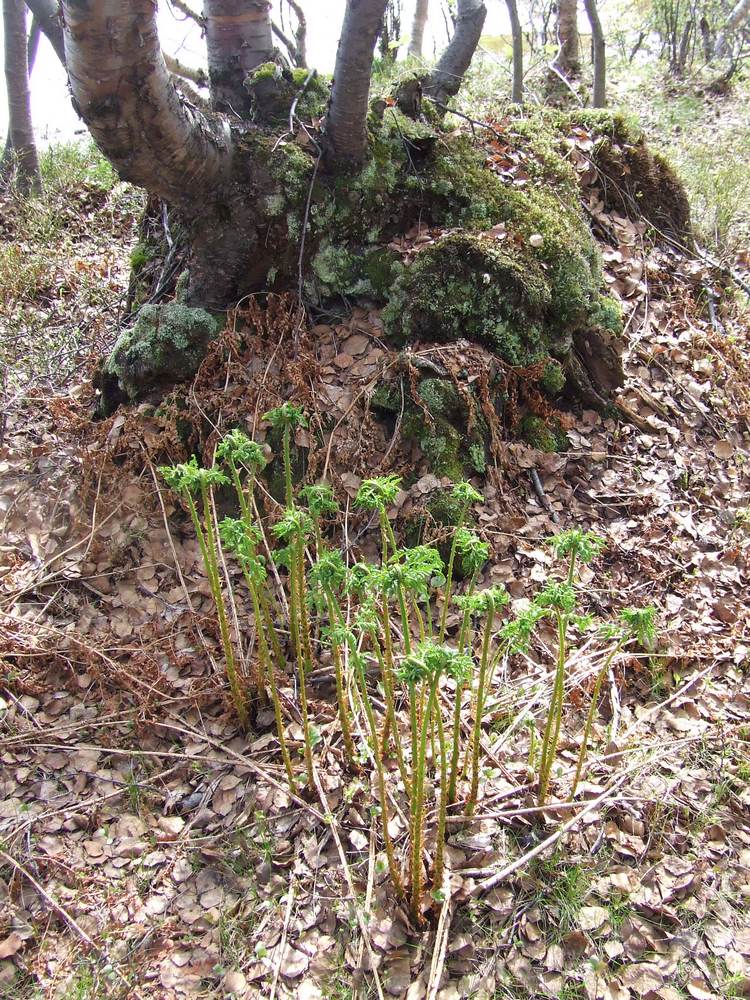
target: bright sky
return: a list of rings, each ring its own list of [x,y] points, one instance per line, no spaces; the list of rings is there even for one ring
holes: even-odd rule
[[[85,134],[84,126],[72,109],[65,74],[48,42],[42,37],[32,77],[32,115],[39,144],[71,139],[76,133]],[[339,32],[346,0],[301,0],[307,13],[308,29],[308,62],[324,72],[331,72],[334,64]],[[205,56],[199,29],[191,20],[180,20],[181,14],[170,7],[168,0],[160,0],[159,25],[163,49],[188,64],[198,65]],[[425,43],[425,54],[430,56],[435,49],[440,50],[446,42],[446,32],[441,0],[432,0],[432,11]],[[508,31],[504,3],[490,3],[485,30],[487,34],[503,33]],[[0,73],[0,136],[4,136],[7,126],[7,106],[4,75]],[[414,0],[404,0],[403,34],[408,34],[414,9]],[[279,0],[273,0],[277,17]],[[2,24],[0,20],[0,41],[2,37]],[[200,7],[200,0],[196,0],[195,7]]]

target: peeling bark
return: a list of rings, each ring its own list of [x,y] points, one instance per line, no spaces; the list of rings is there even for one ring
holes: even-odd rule
[[[426,82],[424,88],[425,94],[443,105],[459,91],[465,74],[469,67],[479,42],[485,21],[487,11],[483,0],[458,0],[457,14],[454,32],[450,42],[442,54],[435,69]]]
[[[33,132],[28,75],[28,59],[26,21],[26,8],[23,0],[3,0],[4,51],[9,121],[7,152],[8,156],[3,173],[9,170],[13,173],[19,191],[24,194],[41,190],[41,176]]]
[[[161,51],[156,24],[156,2],[148,0],[63,0],[65,55],[74,104],[101,149],[124,179],[143,187],[177,207],[193,209],[197,198],[207,198],[227,173],[230,161],[228,128],[188,107],[181,99],[172,82]]]
[[[355,165],[363,159],[367,146],[366,121],[370,83],[375,46],[388,0],[348,0],[338,47],[331,98],[326,124],[326,136],[329,159],[343,165]]]
[[[260,65],[273,59],[274,50],[270,3],[265,0],[204,0],[204,20],[208,58],[211,100],[214,109],[244,118],[250,112],[251,98],[243,83],[248,74]]]
[[[593,61],[593,82],[592,105],[596,108],[602,108],[606,106],[606,47],[605,38],[598,11],[597,0],[583,0],[592,33]]]
[[[422,58],[423,53],[424,37],[429,11],[429,0],[417,0],[408,50],[409,55],[418,58]]]

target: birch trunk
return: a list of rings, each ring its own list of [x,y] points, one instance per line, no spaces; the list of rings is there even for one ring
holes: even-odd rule
[[[203,7],[209,70],[211,100],[214,109],[245,118],[251,107],[251,95],[242,85],[248,74],[262,64],[272,60],[274,50],[270,3],[265,0],[204,0]]]
[[[366,122],[370,83],[375,45],[382,22],[387,0],[348,0],[338,47],[329,111],[326,124],[326,137],[330,160],[345,165],[356,165],[362,161],[367,147]]]
[[[557,0],[557,37],[559,48],[554,61],[555,68],[568,80],[575,78],[580,72],[580,61],[579,40],[577,18],[577,0]]]

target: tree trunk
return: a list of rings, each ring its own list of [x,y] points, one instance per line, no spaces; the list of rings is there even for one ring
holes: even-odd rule
[[[606,46],[604,34],[599,16],[597,5],[597,0],[583,0],[592,33],[593,63],[593,84],[592,105],[596,108],[602,108],[606,106]]]
[[[219,121],[210,120],[184,105],[173,85],[162,54],[156,26],[156,4],[151,0],[122,0],[116,15],[107,0],[63,0],[65,56],[74,104],[102,151],[109,158],[122,178],[143,187],[175,206],[190,208],[198,197],[205,197],[227,172],[229,160],[229,129]]]
[[[416,58],[421,59],[423,55],[424,37],[429,11],[429,0],[417,0],[408,50],[409,55]]]
[[[516,0],[506,0],[511,28],[513,57],[512,69],[513,73],[512,88],[512,102],[516,104],[523,104],[524,77],[523,56],[523,38]]]
[[[204,0],[204,18],[208,59],[211,100],[214,109],[242,118],[247,116],[251,108],[251,95],[243,85],[248,74],[262,64],[272,60],[274,50],[270,3],[265,0]]]
[[[366,151],[367,137],[365,125],[375,44],[380,30],[387,0],[348,0],[338,48],[329,110],[326,122],[326,137],[330,160],[346,165],[355,165],[361,162]]]
[[[739,0],[731,11],[723,27],[718,36],[716,44],[716,56],[721,57],[727,55],[730,40],[732,35],[742,26],[743,22],[750,18],[750,0]]]
[[[32,125],[28,68],[28,57],[26,23],[26,7],[22,0],[3,0],[3,19],[5,42],[5,72],[8,100],[9,127],[6,153],[10,149],[10,169],[14,174],[18,190],[24,194],[41,191],[41,176]]]
[[[465,74],[469,67],[481,37],[487,11],[483,0],[458,0],[457,14],[454,32],[450,42],[442,54],[435,69],[426,82],[424,88],[425,94],[440,104],[444,104],[459,91]]]
[[[699,23],[701,35],[703,52],[703,56],[706,63],[710,63],[713,59],[715,46],[714,41],[714,34],[707,18],[702,16]]]
[[[205,115],[183,101],[174,86],[163,57],[156,28],[156,3],[152,0],[120,0],[116,15],[109,0],[63,0],[66,61],[75,105],[101,149],[124,179],[143,187],[178,210],[186,228],[190,254],[189,302],[222,308],[252,287],[260,287],[268,267],[260,242],[258,205],[272,187],[271,179],[261,174],[250,157],[237,155],[228,124],[219,115]]]
[[[553,64],[557,71],[567,80],[575,79],[580,73],[580,63],[579,40],[577,18],[577,0],[557,0],[557,39],[559,48]]]
[[[38,20],[34,16],[29,34],[27,49],[27,71],[30,79],[37,54],[41,31]],[[8,176],[12,167],[13,157],[13,148],[9,124],[2,156],[0,160],[0,181]]]
[[[26,5],[32,13],[40,28],[49,41],[62,64],[65,65],[65,59],[63,33],[59,10],[59,4],[54,0],[26,0]]]
[[[693,26],[693,20],[688,20],[684,27],[681,37],[675,64],[673,68],[676,74],[680,76],[684,75],[687,63],[689,49]]]

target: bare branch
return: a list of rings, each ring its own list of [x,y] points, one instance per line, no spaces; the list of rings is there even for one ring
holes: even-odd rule
[[[172,84],[161,50],[156,23],[156,6],[152,0],[121,0],[116,6],[109,0],[63,0],[63,18],[68,74],[75,105],[102,150],[122,176],[177,206],[194,207],[196,195],[207,191],[221,177],[228,164],[228,130],[185,105]]]
[[[274,35],[286,48],[289,61],[292,65],[298,65],[298,56],[297,47],[295,41],[290,38],[275,21],[272,21],[272,31]]]
[[[300,4],[295,0],[287,0],[288,5],[295,15],[297,19],[297,27],[295,33],[298,66],[302,68],[307,68],[307,23],[306,16]]]
[[[348,0],[338,47],[330,105],[326,126],[327,143],[330,157],[337,161],[353,164],[360,163],[366,151],[367,139],[365,127],[375,44],[385,10],[387,0]]]
[[[470,65],[480,39],[487,11],[483,0],[458,0],[457,14],[454,32],[450,42],[442,54],[435,69],[426,82],[424,90],[426,94],[440,102],[444,103],[457,94],[463,81],[464,76]]]
[[[202,28],[204,27],[205,21],[204,17],[182,0],[169,0],[170,5],[178,10],[187,18],[194,20]]]

